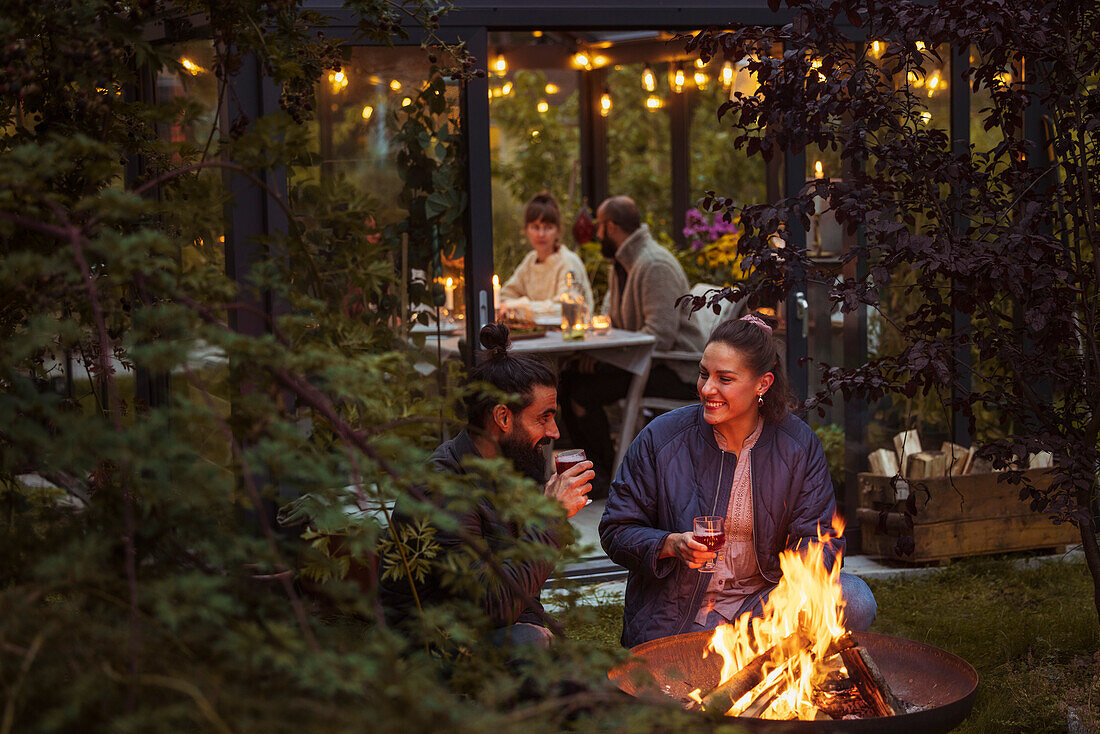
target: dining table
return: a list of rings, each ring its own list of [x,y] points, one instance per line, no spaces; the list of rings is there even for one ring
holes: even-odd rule
[[[649,334],[612,328],[599,330],[589,329],[583,339],[564,339],[562,331],[549,329],[543,334],[530,336],[518,334],[513,336],[510,349],[512,353],[531,354],[551,358],[560,362],[573,356],[584,354],[622,369],[632,375],[625,400],[619,440],[611,476],[616,472],[635,433],[638,410],[650,369],[657,338]],[[438,351],[447,356],[457,356],[461,353],[458,334],[436,336],[428,333],[424,345],[431,351]]]

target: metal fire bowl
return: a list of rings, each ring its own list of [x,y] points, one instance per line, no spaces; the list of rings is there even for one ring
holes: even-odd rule
[[[746,730],[771,734],[795,734],[814,733],[861,734],[888,731],[892,734],[937,734],[951,731],[963,721],[972,709],[978,681],[977,672],[965,660],[938,648],[918,642],[879,634],[863,632],[854,634],[860,645],[868,649],[895,694],[909,704],[924,707],[919,711],[886,718],[827,721],[796,721],[784,722],[747,718],[737,720]],[[722,657],[712,652],[704,659],[703,654],[713,634],[707,630],[654,640],[632,648],[633,659],[609,671],[608,676],[621,690],[635,697],[685,700],[688,693],[699,687],[704,694],[719,685]]]

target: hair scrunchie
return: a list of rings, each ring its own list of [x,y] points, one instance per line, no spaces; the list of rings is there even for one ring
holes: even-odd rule
[[[773,332],[773,329],[762,319],[754,314],[749,314],[742,316],[740,320],[747,321],[756,325],[765,330],[770,336]]]

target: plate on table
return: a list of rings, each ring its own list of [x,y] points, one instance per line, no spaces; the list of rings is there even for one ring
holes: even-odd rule
[[[543,327],[547,330],[559,330],[561,326],[562,317],[548,316],[540,316],[534,318],[534,322],[541,327]]]
[[[460,328],[459,324],[449,323],[425,325],[416,321],[410,328],[410,333],[415,334],[423,334],[429,336],[437,334],[444,336],[452,335],[458,332]]]
[[[536,329],[524,329],[516,330],[510,329],[509,334],[510,339],[514,341],[517,340],[534,339],[544,337],[548,330],[542,326]]]

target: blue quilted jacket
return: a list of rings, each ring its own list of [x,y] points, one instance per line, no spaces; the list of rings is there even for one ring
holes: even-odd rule
[[[691,531],[694,516],[726,514],[736,463],[735,455],[718,448],[711,426],[704,421],[702,404],[683,408],[658,417],[643,430],[629,448],[613,483],[599,527],[601,542],[610,559],[628,570],[622,644],[629,648],[646,641],[686,632],[700,608],[709,578],[675,558],[657,559],[661,546],[669,533]],[[829,528],[835,509],[834,492],[822,446],[812,428],[793,415],[776,424],[766,423],[751,453],[755,548],[760,571],[773,584],[780,580],[779,553],[817,539],[818,527]],[[825,552],[830,568],[843,548],[843,539],[834,539]]]

